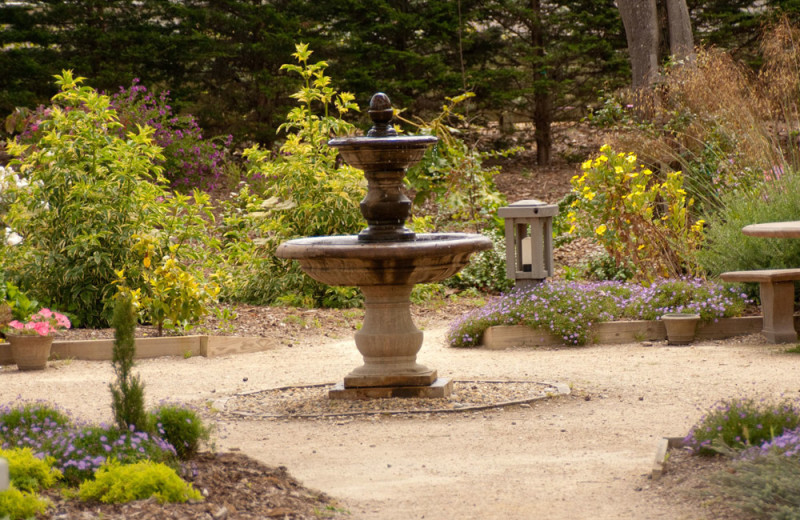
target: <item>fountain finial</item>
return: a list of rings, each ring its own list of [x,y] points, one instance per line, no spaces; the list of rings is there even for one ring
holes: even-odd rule
[[[367,137],[392,137],[397,136],[397,132],[390,123],[393,117],[393,109],[389,97],[382,92],[378,92],[371,97],[368,113],[373,122],[373,126],[367,133]]]

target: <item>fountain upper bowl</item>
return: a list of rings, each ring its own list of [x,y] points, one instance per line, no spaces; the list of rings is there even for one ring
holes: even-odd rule
[[[475,252],[490,249],[492,245],[491,239],[479,234],[455,233],[417,234],[414,241],[368,243],[360,241],[356,235],[300,238],[282,243],[275,253],[280,258],[297,260],[305,272],[316,280],[329,285],[348,286],[392,285],[408,285],[441,281],[455,274],[467,264],[470,255]]]
[[[337,148],[344,161],[349,165],[367,172],[387,170],[404,170],[421,159],[428,147],[438,141],[436,136],[420,136],[363,137],[336,138],[329,141],[329,146]]]

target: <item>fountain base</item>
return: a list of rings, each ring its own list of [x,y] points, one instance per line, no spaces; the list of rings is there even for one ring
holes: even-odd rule
[[[330,399],[345,400],[358,400],[388,398],[447,398],[451,396],[453,385],[452,379],[444,378],[437,378],[432,384],[423,386],[394,386],[372,387],[356,387],[348,388],[344,383],[339,383],[330,390],[328,395]]]

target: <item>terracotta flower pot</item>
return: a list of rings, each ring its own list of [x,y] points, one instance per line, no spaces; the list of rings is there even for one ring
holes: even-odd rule
[[[700,320],[699,314],[683,313],[664,314],[661,318],[666,328],[668,345],[686,345],[691,343],[694,339],[697,325]]]
[[[20,371],[39,370],[44,370],[47,365],[47,361],[49,357],[54,336],[27,335],[18,335],[8,334],[7,339],[10,345],[12,356]]]

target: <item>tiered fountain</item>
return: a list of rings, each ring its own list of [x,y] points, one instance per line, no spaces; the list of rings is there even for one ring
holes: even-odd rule
[[[363,326],[355,335],[355,343],[365,363],[351,372],[328,394],[331,399],[357,399],[395,397],[447,397],[452,389],[452,381],[437,377],[437,371],[416,363],[417,354],[422,346],[423,333],[414,326],[410,312],[410,293],[415,284],[441,281],[456,273],[467,264],[470,253],[491,248],[491,240],[478,234],[454,233],[415,234],[404,226],[412,203],[401,190],[407,168],[420,160],[428,147],[438,141],[434,136],[398,136],[391,124],[393,113],[389,97],[379,92],[371,98],[369,113],[374,125],[365,137],[338,138],[329,141],[329,145],[338,148],[342,157],[349,165],[363,170],[368,183],[368,192],[359,207],[369,226],[357,236],[332,236],[297,239],[280,244],[277,257],[297,260],[304,271],[318,281],[331,285],[360,287],[365,297],[365,313]]]

